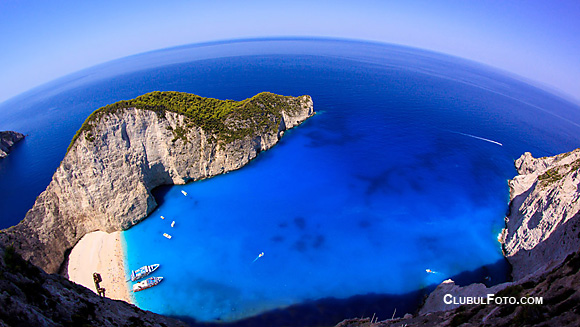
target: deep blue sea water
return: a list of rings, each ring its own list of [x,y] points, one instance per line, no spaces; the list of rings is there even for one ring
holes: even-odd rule
[[[143,222],[123,233],[129,269],[156,262],[161,264],[158,274],[166,279],[157,287],[135,294],[139,307],[163,314],[189,317],[202,321],[232,321],[270,310],[325,297],[345,298],[365,293],[406,294],[465,272],[476,270],[469,281],[498,282],[507,278],[498,240],[509,198],[507,180],[516,174],[512,161],[528,150],[538,157],[572,150],[580,145],[580,112],[578,106],[490,68],[453,57],[397,46],[333,40],[257,40],[180,47],[131,57],[83,71],[0,104],[0,127],[30,134],[0,166],[0,228],[18,223],[50,180],[76,130],[89,113],[103,105],[154,90],[184,91],[215,98],[240,100],[264,91],[288,95],[311,94],[317,115],[284,136],[280,143],[239,171],[183,186],[161,187],[155,193],[160,206]],[[165,231],[173,236],[170,241],[161,236]],[[264,256],[252,262],[263,251]]]

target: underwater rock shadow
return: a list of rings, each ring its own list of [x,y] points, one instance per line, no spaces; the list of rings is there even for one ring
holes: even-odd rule
[[[311,141],[307,145],[307,147],[314,148],[327,147],[332,146],[343,147],[349,144],[356,144],[356,142],[360,142],[365,136],[361,133],[355,133],[351,132],[345,127],[339,127],[333,126],[341,132],[338,132],[328,127],[326,128],[323,127],[316,130],[310,131],[304,135]]]
[[[436,288],[438,284],[432,284],[421,289],[403,294],[382,294],[370,293],[362,295],[357,295],[344,299],[339,299],[331,297],[307,301],[286,307],[265,312],[258,315],[233,322],[221,322],[211,323],[197,322],[194,318],[183,316],[168,316],[187,323],[193,327],[239,327],[262,326],[333,326],[345,319],[360,317],[378,317],[379,321],[391,318],[396,309],[395,317],[401,317],[407,313],[415,313],[423,303],[427,296]],[[471,271],[466,271],[450,277],[457,285],[464,286],[473,283],[482,283],[489,287],[508,281],[511,273],[511,267],[505,257],[492,264],[483,266]]]

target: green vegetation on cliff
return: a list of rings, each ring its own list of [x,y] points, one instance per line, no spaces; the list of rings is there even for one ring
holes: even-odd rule
[[[538,176],[538,180],[545,186],[558,181],[565,177],[570,171],[575,171],[580,169],[580,159],[572,162],[568,164],[564,164],[563,166],[558,166],[550,169],[543,173],[542,175]],[[558,155],[564,158],[570,154],[567,152],[566,156]]]
[[[255,135],[261,132],[276,132],[282,116],[282,111],[292,112],[300,107],[300,98],[278,95],[267,92],[260,93],[253,97],[240,101],[206,98],[192,94],[180,92],[162,92],[156,91],[139,96],[135,99],[120,101],[100,108],[91,114],[86,120],[73,138],[67,152],[82,133],[86,130],[85,138],[90,141],[94,140],[93,126],[105,115],[127,108],[135,108],[155,111],[160,118],[164,117],[166,111],[182,114],[188,118],[187,127],[199,126],[206,132],[216,136],[220,140],[228,142],[250,135]],[[176,138],[182,138],[184,130],[178,130],[175,134]]]

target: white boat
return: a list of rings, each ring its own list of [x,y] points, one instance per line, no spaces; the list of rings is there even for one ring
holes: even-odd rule
[[[147,265],[140,268],[131,272],[131,281],[135,281],[140,279],[150,274],[159,268],[160,264],[155,264],[151,265]]]
[[[183,190],[181,190],[181,193],[185,196],[187,196],[187,192]]]
[[[137,283],[133,285],[133,292],[137,292],[158,285],[163,279],[163,277],[151,277],[147,279]]]
[[[163,236],[167,238],[167,239],[171,239],[173,237],[167,233],[163,233]]]
[[[171,224],[171,227],[174,227],[175,223],[175,222],[174,220]]]

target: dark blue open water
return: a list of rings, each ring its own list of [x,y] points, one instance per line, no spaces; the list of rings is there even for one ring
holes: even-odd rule
[[[396,46],[332,40],[257,40],[175,48],[132,57],[89,69],[35,90],[0,105],[0,129],[14,129],[30,135],[8,158],[0,162],[0,228],[16,224],[49,182],[72,136],[89,113],[105,104],[155,90],[175,90],[224,99],[244,99],[264,90],[287,95],[311,94],[318,114],[284,136],[280,143],[239,171],[183,186],[163,187],[156,192],[160,206],[148,219],[124,233],[129,269],[156,262],[162,265],[157,274],[166,277],[160,286],[135,294],[140,307],[163,314],[188,317],[203,321],[232,321],[274,309],[327,297],[343,299],[372,292],[381,294],[404,295],[465,272],[476,271],[463,281],[505,281],[507,268],[503,262],[498,238],[509,198],[506,180],[514,176],[513,160],[528,150],[538,157],[572,150],[580,144],[580,114],[579,107],[489,68],[453,57]],[[161,236],[165,231],[174,236],[170,241]],[[433,269],[437,274],[427,274],[424,269]],[[261,251],[266,255],[253,262]]]

